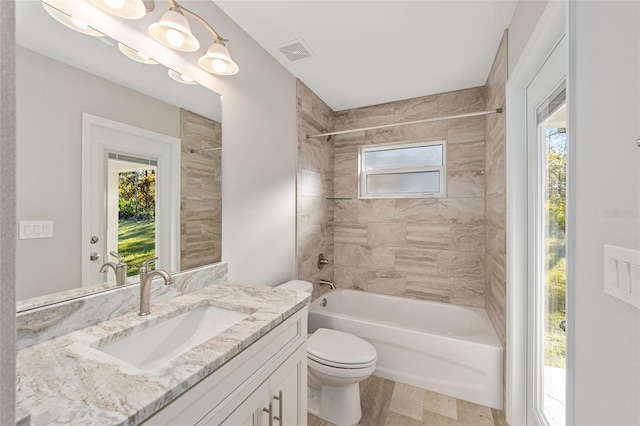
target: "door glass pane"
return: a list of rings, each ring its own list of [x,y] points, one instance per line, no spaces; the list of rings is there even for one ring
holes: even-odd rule
[[[439,171],[431,171],[427,172],[402,173],[388,174],[367,175],[367,193],[372,194],[410,193],[431,193],[440,191],[440,182]]]
[[[565,304],[566,282],[566,246],[565,233],[566,205],[566,104],[562,103],[551,110],[547,109],[538,128],[543,157],[542,172],[543,184],[542,223],[542,269],[540,276],[542,280],[543,314],[543,375],[542,379],[543,401],[543,412],[550,425],[565,425],[565,419],[566,315]]]
[[[142,161],[137,159],[120,156],[116,159],[109,158],[108,167],[107,225],[108,223],[107,239],[108,251],[117,251],[128,266],[127,275],[131,276],[138,275],[142,262],[156,256],[156,166],[154,161]]]
[[[364,170],[402,168],[427,167],[442,165],[443,149],[443,145],[432,145],[420,147],[399,148],[384,150],[369,151],[365,152]]]

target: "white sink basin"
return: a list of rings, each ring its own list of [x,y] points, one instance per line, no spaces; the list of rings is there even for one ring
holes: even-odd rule
[[[201,306],[178,316],[152,326],[99,348],[99,350],[142,370],[153,370],[204,342],[251,315],[235,311],[211,306]]]

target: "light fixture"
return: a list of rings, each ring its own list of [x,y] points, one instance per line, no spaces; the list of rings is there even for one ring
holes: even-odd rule
[[[177,72],[171,69],[168,70],[168,75],[174,80],[180,83],[185,84],[193,85],[197,85],[198,83],[194,81],[194,80],[187,76]]]
[[[147,10],[143,1],[141,0],[89,0],[95,5],[101,9],[116,16],[127,19],[139,19],[145,16]]]
[[[149,32],[155,40],[166,46],[176,50],[188,52],[193,52],[199,49],[200,45],[198,41],[192,33],[188,22],[179,8],[173,7],[170,10],[164,13],[160,21],[150,25]]]
[[[159,22],[152,24],[149,28],[149,32],[155,40],[166,46],[176,50],[191,52],[198,50],[200,46],[199,42],[192,33],[187,20],[184,14],[190,15],[197,20],[214,36],[215,40],[213,44],[208,48],[207,53],[198,60],[198,65],[207,72],[220,75],[231,75],[236,74],[239,70],[238,65],[232,60],[229,52],[224,43],[230,41],[223,38],[202,18],[193,12],[180,5],[174,0],[168,0],[171,5],[170,10],[164,14]]]
[[[105,35],[100,32],[92,28],[85,23],[80,20],[76,18],[66,14],[44,2],[42,2],[43,7],[48,13],[48,14],[61,23],[69,28],[87,35],[99,37],[103,37]]]
[[[129,47],[121,43],[118,43],[118,48],[124,55],[133,60],[140,63],[153,65],[158,63],[147,55],[143,53]]]
[[[208,48],[207,53],[198,60],[198,65],[205,70],[212,73],[220,75],[233,75],[237,73],[239,69],[237,65],[231,58],[228,50],[222,41],[217,40]]]

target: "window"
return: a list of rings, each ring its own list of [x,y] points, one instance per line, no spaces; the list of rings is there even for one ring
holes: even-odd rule
[[[435,142],[422,142],[387,145],[367,146],[360,147],[359,158],[359,198],[404,198],[441,197],[445,196],[446,181],[445,160],[445,140]]]

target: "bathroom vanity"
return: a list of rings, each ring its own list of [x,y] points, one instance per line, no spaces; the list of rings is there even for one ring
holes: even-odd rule
[[[307,334],[308,294],[263,286],[227,282],[215,285],[153,305],[151,315],[144,317],[131,313],[22,349],[17,354],[17,396],[19,408],[29,412],[33,425],[52,424],[194,424],[277,424],[306,424],[307,400],[306,340]],[[215,322],[233,321],[227,329],[223,322],[211,337],[193,337],[206,340],[194,346],[188,340]],[[154,342],[153,330],[160,330],[162,338]],[[166,326],[177,323],[173,331]]]

